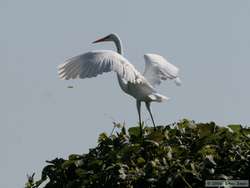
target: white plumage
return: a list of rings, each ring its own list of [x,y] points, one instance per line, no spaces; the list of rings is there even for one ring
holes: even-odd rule
[[[179,71],[179,69],[175,66],[170,63],[165,59],[161,56],[156,54],[146,54],[144,55],[145,63],[145,69],[143,74],[147,79],[153,86],[158,85],[160,84],[162,80],[173,79],[175,79],[177,85],[180,85],[181,83],[181,82],[178,75]]]
[[[142,77],[141,75],[128,60],[119,54],[113,51],[109,50],[100,50],[88,52],[84,54],[76,56],[67,60],[64,64],[58,66],[59,72],[59,76],[61,79],[65,79],[86,78],[96,77],[98,75],[103,73],[112,71],[116,72],[119,76],[129,82],[134,83],[139,83]]]
[[[177,85],[181,83],[179,76],[178,77],[179,69],[171,64],[165,59],[161,56],[156,54],[144,54],[145,64],[145,69],[143,75],[135,69],[135,68],[122,54],[122,46],[121,41],[116,34],[111,34],[109,35],[94,42],[94,43],[106,41],[112,41],[116,44],[117,52],[109,50],[100,50],[88,52],[81,55],[76,56],[67,60],[64,64],[59,65],[58,68],[59,77],[62,79],[69,80],[67,79],[88,78],[95,77],[100,74],[113,71],[116,72],[120,87],[126,93],[132,96],[136,99],[140,125],[141,127],[141,111],[140,113],[141,102],[145,102],[147,108],[150,114],[154,126],[155,128],[155,124],[150,108],[150,104],[152,101],[161,102],[168,98],[160,94],[155,90],[154,86],[160,84],[162,80],[175,79]]]

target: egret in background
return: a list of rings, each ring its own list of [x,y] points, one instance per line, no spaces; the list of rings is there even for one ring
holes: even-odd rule
[[[114,71],[117,75],[118,81],[121,88],[124,92],[132,96],[136,99],[136,104],[139,117],[139,122],[141,131],[142,131],[141,110],[141,102],[145,102],[146,106],[151,118],[155,131],[155,122],[151,110],[150,106],[151,102],[161,102],[169,98],[160,94],[156,91],[155,86],[160,84],[162,80],[174,79],[177,85],[180,85],[181,81],[178,75],[179,69],[175,66],[171,64],[165,59],[161,56],[156,54],[144,54],[145,64],[145,69],[143,74],[137,71],[133,65],[123,56],[123,52],[122,45],[121,41],[117,34],[111,34],[105,37],[95,41],[92,43],[97,43],[101,42],[110,41],[114,42],[117,50],[117,52],[110,50],[101,50],[91,51],[74,57],[69,59],[63,64],[59,65],[58,68],[59,77],[66,80],[71,79],[96,77],[98,75],[107,72]]]

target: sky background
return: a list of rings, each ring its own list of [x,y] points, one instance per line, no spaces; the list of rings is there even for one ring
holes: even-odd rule
[[[158,53],[180,68],[180,75],[183,82],[182,86],[178,87],[172,82],[165,82],[158,89],[160,93],[171,98],[168,102],[151,104],[156,124],[166,124],[178,121],[183,118],[193,119],[198,122],[205,122],[214,121],[221,125],[240,123],[244,125],[250,125],[250,89],[249,85],[250,77],[250,0],[244,0],[199,0],[153,1],[133,0],[121,1],[113,0],[101,1],[93,0],[89,1],[45,0],[0,0],[0,21],[1,25],[0,38],[0,139],[0,187],[9,188],[22,188],[26,180],[26,173],[36,172],[40,175],[42,167],[46,165],[45,161],[58,157],[66,157],[72,153],[87,153],[88,149],[95,146],[99,133],[104,131],[109,133],[112,128],[112,121],[121,122],[125,121],[128,127],[135,125],[138,120],[134,99],[121,91],[114,73],[106,74],[93,79],[66,81],[59,80],[57,74],[57,65],[63,63],[65,59],[94,49],[114,49],[114,45],[110,43],[93,45],[91,42],[112,32],[118,33],[123,42],[125,56],[142,72],[144,68],[143,53]],[[143,119],[148,124],[152,124],[143,104]],[[66,88],[73,84],[73,89]]]

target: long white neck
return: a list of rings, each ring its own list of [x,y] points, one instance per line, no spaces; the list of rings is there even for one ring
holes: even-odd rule
[[[115,35],[115,38],[114,36],[113,40],[117,49],[117,52],[122,55],[123,55],[122,43],[119,37]]]
[[[113,39],[114,42],[117,49],[117,52],[122,55],[123,55],[122,43],[120,38],[117,36],[116,35]],[[126,82],[117,74],[118,81],[120,86],[123,91],[127,93],[128,88],[126,87],[128,87]]]

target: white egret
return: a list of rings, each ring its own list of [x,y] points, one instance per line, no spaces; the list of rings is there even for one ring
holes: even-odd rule
[[[141,102],[145,102],[148,111],[155,129],[155,123],[151,111],[150,106],[151,102],[161,102],[164,100],[168,99],[167,97],[162,95],[157,92],[154,86],[160,84],[162,80],[175,79],[176,84],[180,85],[181,81],[178,75],[179,69],[175,66],[171,64],[165,59],[161,56],[156,54],[144,54],[145,64],[145,69],[143,74],[137,71],[133,65],[123,56],[122,44],[120,38],[115,34],[110,34],[110,35],[95,41],[92,43],[97,43],[107,41],[111,41],[115,43],[117,50],[117,52],[110,50],[101,50],[91,51],[74,57],[69,59],[63,64],[59,65],[58,69],[59,77],[66,80],[71,79],[96,77],[98,75],[103,73],[112,71],[116,72],[119,84],[122,90],[126,93],[132,96],[136,99],[137,111],[138,111],[140,128],[142,128],[141,113]]]

